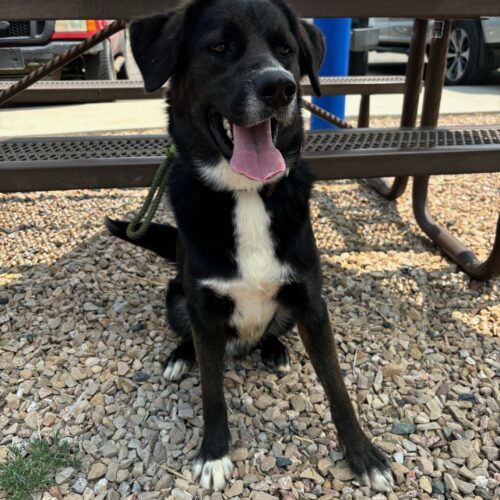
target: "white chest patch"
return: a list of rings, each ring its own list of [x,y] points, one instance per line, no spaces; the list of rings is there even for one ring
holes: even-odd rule
[[[270,232],[270,217],[260,196],[256,191],[241,191],[234,194],[235,201],[234,218],[236,245],[236,260],[238,267],[238,278],[230,280],[222,280],[216,279],[204,280],[202,284],[209,287],[220,295],[228,296],[234,301],[235,309],[230,322],[237,330],[239,334],[239,340],[246,343],[255,343],[263,334],[275,314],[277,305],[274,299],[281,285],[289,281],[291,276],[290,268],[277,259],[274,246]]]

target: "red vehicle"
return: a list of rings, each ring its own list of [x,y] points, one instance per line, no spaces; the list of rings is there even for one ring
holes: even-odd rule
[[[26,74],[89,37],[107,25],[111,21],[103,20],[71,20],[49,21],[0,21],[0,78],[12,78]],[[126,65],[126,38],[124,32],[119,32],[104,42],[91,49],[85,55],[74,61],[57,74],[53,75],[53,79],[68,78],[76,78],[113,80],[119,78],[127,78]]]

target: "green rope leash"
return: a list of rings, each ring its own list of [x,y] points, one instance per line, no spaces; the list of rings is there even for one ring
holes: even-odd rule
[[[148,229],[157,210],[162,197],[166,188],[166,184],[168,169],[170,165],[177,155],[177,151],[174,145],[170,145],[165,150],[165,157],[162,161],[154,177],[153,182],[141,209],[129,224],[126,231],[127,237],[132,240],[137,240],[144,236]]]

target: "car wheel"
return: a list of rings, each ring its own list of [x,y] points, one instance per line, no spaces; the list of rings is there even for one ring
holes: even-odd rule
[[[473,21],[460,21],[453,23],[450,36],[445,80],[447,85],[460,85],[473,84],[478,82],[484,77],[484,73],[479,66],[481,53],[482,39],[482,35],[480,25]]]
[[[107,40],[103,42],[103,49],[97,54],[88,54],[84,56],[84,64],[85,78],[88,80],[117,80],[117,74],[115,69],[113,57],[109,41]]]

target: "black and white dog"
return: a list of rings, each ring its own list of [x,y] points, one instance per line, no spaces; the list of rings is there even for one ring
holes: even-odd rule
[[[223,489],[233,470],[229,454],[229,429],[223,389],[224,356],[228,353],[241,353],[259,346],[264,362],[282,371],[288,368],[288,352],[279,337],[296,326],[330,402],[333,419],[352,471],[366,484],[379,491],[390,491],[393,480],[387,460],[372,444],[359,425],[342,379],[335,344],[321,290],[321,270],[309,213],[311,175],[300,157],[304,138],[301,115],[299,81],[307,74],[317,95],[320,91],[317,73],[325,52],[322,35],[315,27],[297,19],[283,0],[195,0],[169,13],[135,21],[130,28],[132,49],[148,91],[155,91],[169,79],[169,130],[179,154],[169,171],[169,196],[178,228],[154,224],[143,238],[136,243],[178,263],[178,276],[168,285],[167,312],[171,327],[183,339],[166,363],[165,378],[174,381],[184,376],[196,359],[200,370],[203,400],[204,438],[193,472],[204,488]],[[106,221],[110,232],[125,239],[126,222]]]

